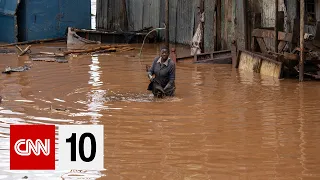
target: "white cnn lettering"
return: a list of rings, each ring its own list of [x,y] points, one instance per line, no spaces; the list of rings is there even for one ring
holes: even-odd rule
[[[50,153],[50,139],[45,139],[45,143],[38,139],[37,139],[34,144],[33,141],[30,139],[20,139],[15,143],[14,148],[16,153],[21,156],[30,156],[32,151],[36,156],[39,156],[41,152],[46,156],[48,156]],[[25,145],[25,149],[21,149],[20,147],[21,145]]]

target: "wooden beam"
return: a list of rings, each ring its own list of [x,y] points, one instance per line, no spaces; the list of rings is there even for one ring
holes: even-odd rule
[[[260,47],[261,52],[265,54],[269,53],[268,52],[268,48],[267,50],[266,45],[263,39],[264,38],[258,37],[257,36],[257,40]]]
[[[275,32],[271,30],[259,29],[254,29],[252,33],[252,36],[266,38],[272,38],[272,40],[275,36]],[[292,33],[278,32],[278,40],[283,41],[291,42],[292,40]]]
[[[166,0],[165,3],[165,23],[166,27],[165,40],[166,47],[169,48],[169,0]]]

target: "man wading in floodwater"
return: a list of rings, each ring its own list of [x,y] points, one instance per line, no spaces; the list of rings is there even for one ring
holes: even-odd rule
[[[147,69],[148,78],[150,79],[150,83],[148,87],[148,90],[153,92],[151,93],[153,93],[155,97],[161,98],[165,96],[174,96],[175,92],[175,64],[169,57],[169,48],[165,47],[161,49],[160,56],[155,58],[150,69]],[[155,75],[154,77],[152,76]]]

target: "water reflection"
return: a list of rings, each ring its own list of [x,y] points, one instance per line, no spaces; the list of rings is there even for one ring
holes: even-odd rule
[[[91,16],[91,29],[96,29],[96,0],[91,0],[91,14],[94,16]]]
[[[88,111],[90,111],[86,114],[92,117],[91,122],[98,122],[98,119],[102,117],[102,116],[99,112],[100,110],[105,109],[104,102],[105,102],[104,97],[106,93],[106,90],[100,89],[103,84],[103,83],[100,79],[100,78],[102,74],[101,68],[99,65],[99,57],[96,55],[92,55],[91,59],[92,63],[89,65],[90,69],[89,73],[90,75],[90,79],[88,83],[88,84],[92,86],[91,90],[90,91],[87,95],[89,99],[88,107]]]
[[[299,157],[302,170],[301,174],[302,176],[306,176],[307,174],[307,170],[305,162],[306,162],[306,158],[305,147],[306,145],[304,128],[305,124],[304,100],[304,86],[302,83],[299,88],[299,104],[300,108],[299,110],[298,119],[300,127],[299,127],[298,131],[300,135],[300,141],[301,141],[299,145],[300,151],[300,157]]]

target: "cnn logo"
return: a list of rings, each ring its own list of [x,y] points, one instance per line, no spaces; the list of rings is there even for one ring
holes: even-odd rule
[[[55,170],[55,125],[11,125],[10,128],[10,170]],[[20,163],[25,162],[27,163]]]
[[[21,139],[17,141],[14,146],[14,149],[17,154],[21,156],[30,156],[32,151],[36,156],[39,156],[41,151],[45,156],[48,156],[50,153],[50,139],[45,139],[45,143],[44,143],[39,139],[36,140],[35,143],[30,139]],[[23,151],[20,147],[21,145],[25,145],[25,149]]]

